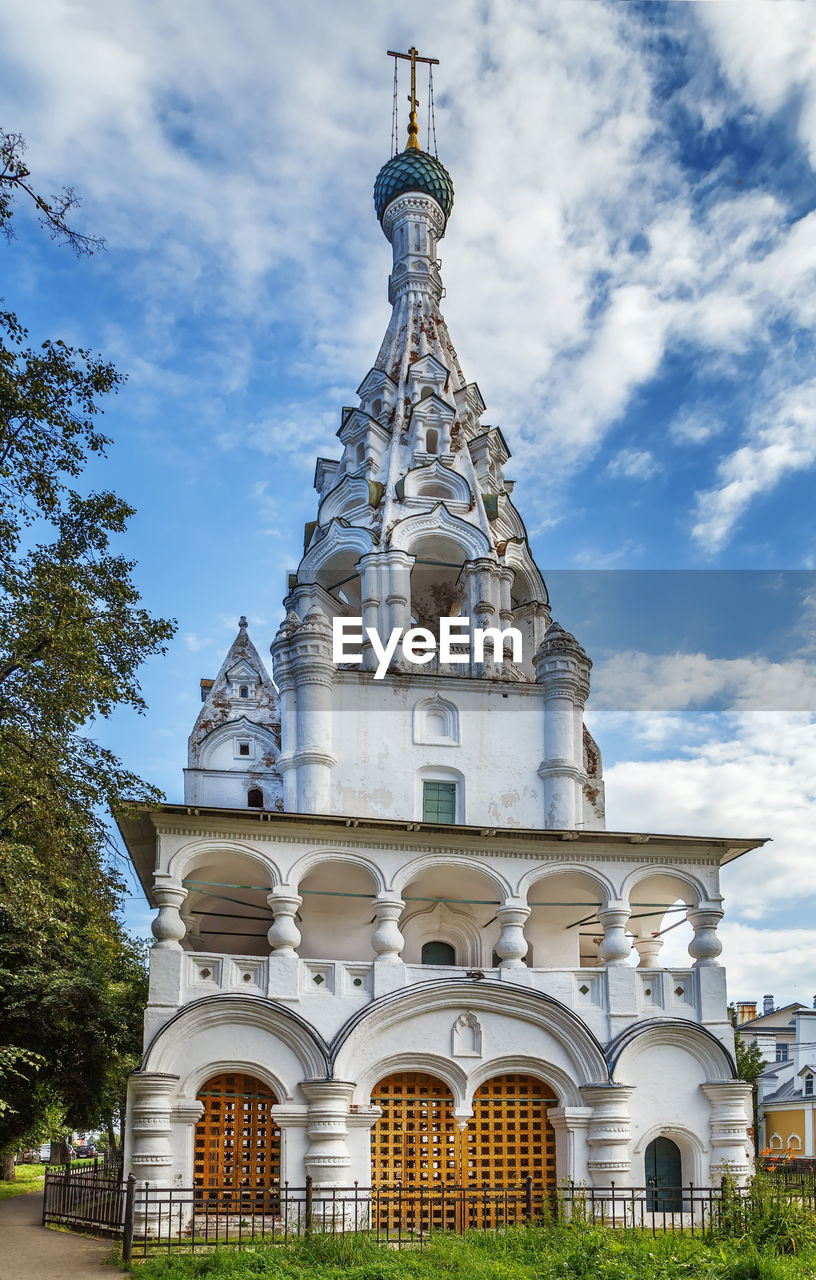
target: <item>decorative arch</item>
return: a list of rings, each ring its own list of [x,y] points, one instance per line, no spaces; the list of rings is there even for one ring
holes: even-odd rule
[[[719,1082],[723,1079],[737,1079],[736,1066],[732,1055],[708,1029],[697,1023],[682,1019],[652,1019],[627,1028],[611,1041],[606,1050],[606,1056],[613,1081],[620,1083],[616,1078],[619,1066],[628,1048],[636,1044],[638,1048],[666,1046],[683,1050],[695,1059],[705,1072],[707,1082]]]
[[[426,538],[450,540],[461,550],[463,561],[485,557],[492,557],[492,548],[486,535],[476,526],[452,514],[442,502],[438,502],[431,511],[407,517],[395,524],[391,534],[390,549],[411,552],[417,543]]]
[[[521,877],[516,890],[516,895],[526,901],[531,891],[539,881],[561,874],[575,874],[580,875],[597,886],[601,902],[601,909],[619,896],[617,889],[608,878],[596,869],[577,862],[562,861],[557,863],[543,864],[533,868]]]
[[[380,868],[371,860],[360,854],[327,847],[323,849],[309,851],[296,861],[289,869],[286,881],[295,891],[304,878],[324,863],[338,862],[348,864],[367,872],[372,880],[377,896],[386,892],[386,884]]]
[[[299,584],[313,582],[324,585],[320,580],[330,566],[339,559],[350,560],[352,567],[360,556],[374,549],[376,542],[375,535],[366,527],[349,525],[338,517],[331,521],[323,537],[309,548],[300,563],[297,576]]]
[[[474,918],[462,910],[458,910],[454,904],[438,902],[404,914],[400,922],[400,930],[406,938],[406,945],[413,942],[420,951],[424,943],[437,940],[449,942],[456,950],[456,966],[478,967],[482,965],[482,931]]]
[[[511,597],[515,605],[525,604],[532,601],[545,604],[549,604],[549,597],[545,583],[532,557],[526,538],[508,538],[501,558],[504,564],[514,571],[514,580],[511,591]]]
[[[358,513],[363,516],[370,508],[370,490],[367,475],[347,475],[321,500],[318,511],[318,526],[323,527],[334,519]]]
[[[464,504],[466,509],[470,507],[472,497],[471,488],[463,475],[444,465],[438,457],[428,463],[408,471],[402,483],[402,495],[404,499],[421,499],[433,498]]]
[[[620,897],[626,901],[631,899],[632,892],[639,882],[647,878],[655,876],[666,876],[677,880],[686,885],[693,899],[688,905],[692,908],[710,900],[710,895],[704,884],[695,876],[684,869],[662,864],[658,865],[642,865],[629,873],[625,878],[621,886]]]
[[[467,1105],[471,1105],[473,1094],[488,1080],[498,1075],[516,1074],[531,1075],[553,1087],[558,1096],[558,1105],[582,1105],[581,1096],[572,1079],[564,1070],[533,1055],[504,1055],[486,1062],[480,1062],[469,1075],[466,1099]]]
[[[195,745],[191,752],[191,762],[192,767],[209,768],[213,753],[228,740],[237,736],[253,738],[261,744],[264,756],[272,756],[275,762],[272,766],[260,766],[257,760],[246,759],[237,761],[242,771],[275,768],[280,751],[279,743],[269,728],[254,721],[244,715],[237,719],[227,721],[213,729]]]
[[[266,881],[270,890],[281,882],[281,875],[278,866],[266,857],[258,852],[257,848],[232,839],[215,839],[210,838],[190,841],[175,852],[168,863],[167,872],[173,879],[181,883],[197,867],[218,858],[219,855],[229,854],[246,858],[258,872],[259,881]]]
[[[195,1099],[203,1085],[212,1077],[229,1072],[253,1074],[276,1095],[279,1101],[290,1101],[294,1098],[291,1087],[265,1063],[246,1063],[239,1057],[232,1057],[228,1059],[215,1060],[199,1064],[182,1079],[179,1087],[178,1100],[182,1101]]]
[[[462,855],[433,853],[419,856],[402,865],[395,874],[389,887],[397,894],[401,894],[406,886],[424,871],[443,867],[460,868],[464,870],[481,872],[495,887],[501,903],[507,898],[513,896],[510,885],[499,872],[485,862]]]
[[[437,694],[417,701],[413,709],[413,737],[415,743],[433,745],[460,745],[460,725],[458,708],[454,703]]]
[[[239,1028],[251,1028],[273,1037],[288,1048],[298,1063],[299,1078],[326,1078],[329,1074],[329,1049],[320,1034],[295,1012],[266,998],[213,995],[184,1006],[156,1033],[147,1048],[140,1068],[141,1072],[156,1072],[178,1075],[176,1068],[187,1050],[188,1042],[199,1033],[218,1033],[231,1039],[232,1043],[240,1042]],[[259,1053],[258,1058],[246,1059],[244,1069],[253,1074],[266,1069]],[[236,1027],[236,1034],[230,1037],[229,1027]]]
[[[450,1089],[457,1110],[463,1108],[467,1089],[467,1076],[464,1070],[448,1057],[437,1054],[407,1050],[377,1059],[357,1074],[355,1102],[367,1105],[372,1091],[378,1082],[388,1076],[407,1071],[419,1072],[437,1077]]]
[[[432,1014],[441,1010],[450,1015],[467,1009],[488,1019],[496,1014],[517,1019],[535,1030],[549,1034],[558,1045],[569,1065],[558,1072],[550,1071],[550,1082],[563,1090],[563,1105],[583,1105],[579,1090],[580,1085],[607,1081],[609,1076],[602,1048],[587,1026],[570,1010],[552,997],[508,983],[502,990],[501,1006],[497,1008],[495,984],[468,979],[448,979],[419,984],[379,998],[351,1017],[332,1040],[331,1057],[339,1078],[348,1078],[361,1059],[363,1043],[368,1054],[376,1049],[376,1039],[418,1014]],[[508,1068],[497,1065],[508,1061],[507,1057],[486,1055],[484,1063],[491,1075]]]

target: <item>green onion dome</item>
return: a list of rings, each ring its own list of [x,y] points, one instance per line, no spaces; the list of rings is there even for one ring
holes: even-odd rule
[[[374,186],[374,199],[377,215],[381,225],[385,210],[392,201],[401,195],[410,192],[422,192],[434,198],[444,212],[446,224],[453,205],[454,192],[451,177],[439,160],[414,146],[394,156],[384,165],[377,176]]]

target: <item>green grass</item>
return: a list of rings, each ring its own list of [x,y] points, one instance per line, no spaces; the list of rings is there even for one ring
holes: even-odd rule
[[[21,1164],[16,1166],[16,1178],[12,1181],[0,1180],[0,1200],[6,1199],[42,1189],[44,1185],[44,1177],[46,1166],[40,1163],[33,1164]],[[88,1166],[93,1164],[93,1160],[80,1160],[73,1162],[75,1166]]]
[[[6,1199],[42,1189],[44,1182],[45,1164],[22,1164],[16,1167],[14,1181],[0,1180],[0,1200]]]
[[[781,1255],[771,1248],[760,1249],[746,1239],[706,1241],[694,1237],[670,1236],[659,1237],[591,1228],[542,1230],[515,1228],[498,1234],[474,1233],[461,1236],[444,1235],[434,1236],[423,1250],[389,1250],[361,1237],[341,1239],[318,1235],[285,1245],[249,1248],[237,1253],[224,1248],[202,1256],[160,1256],[132,1266],[142,1280],[190,1280],[209,1277],[267,1277],[271,1280],[634,1280],[787,1280],[816,1280],[816,1251]]]

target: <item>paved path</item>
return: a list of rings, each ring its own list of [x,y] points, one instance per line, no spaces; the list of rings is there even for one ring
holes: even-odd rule
[[[111,1256],[112,1244],[41,1227],[42,1193],[28,1193],[0,1202],[0,1280],[114,1280],[122,1274],[117,1267],[104,1267],[103,1262]]]

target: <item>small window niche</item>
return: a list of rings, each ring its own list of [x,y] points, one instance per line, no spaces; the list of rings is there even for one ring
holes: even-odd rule
[[[421,965],[456,966],[455,948],[448,942],[441,940],[431,940],[423,944],[421,950]]]
[[[236,759],[247,760],[253,759],[255,754],[254,743],[251,739],[243,738],[236,738],[234,741],[234,756]]]
[[[459,712],[455,704],[437,695],[431,698],[422,699],[414,707],[413,722],[414,742],[418,744],[456,746],[460,744]]]
[[[249,808],[264,809],[264,798],[262,790],[256,786],[248,790],[247,797],[247,805]]]

